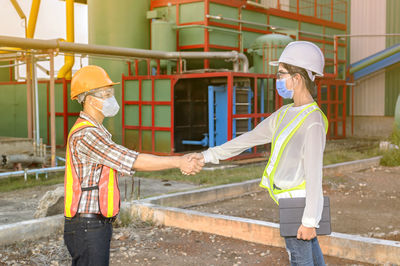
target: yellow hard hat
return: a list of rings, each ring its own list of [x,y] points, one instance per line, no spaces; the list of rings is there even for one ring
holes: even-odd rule
[[[107,86],[111,86],[119,83],[112,82],[106,71],[102,68],[98,66],[92,65],[88,65],[78,70],[73,76],[71,82],[71,98],[72,100],[76,99],[79,94],[92,90]]]

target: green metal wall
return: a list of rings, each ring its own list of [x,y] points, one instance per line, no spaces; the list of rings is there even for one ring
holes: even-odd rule
[[[261,13],[250,10],[242,9],[242,20],[263,24],[267,24],[276,25],[285,28],[293,29],[293,34],[296,35],[299,28],[303,31],[321,34],[335,35],[340,34],[346,34],[345,31],[304,22],[300,22],[296,20],[274,16]],[[219,27],[214,26],[210,26],[209,33],[209,44],[232,47],[239,47],[239,32],[233,29],[226,31]],[[205,5],[204,1],[190,3],[183,3],[179,4],[179,23],[187,23],[200,22],[205,20],[204,15]],[[200,25],[190,25],[179,30],[179,46],[203,45],[205,41],[204,38],[204,28]],[[235,19],[239,19],[239,12],[238,8],[215,3],[209,3],[209,15],[220,16]],[[317,18],[331,20],[330,4],[332,0],[318,0]],[[346,8],[342,1],[334,1],[334,6],[333,21],[344,24],[346,20],[345,14]],[[243,49],[248,49],[255,40],[261,33],[243,31],[242,36]],[[309,1],[300,1],[300,14],[310,16],[314,16],[314,3]],[[160,11],[160,13],[169,14],[168,19],[174,22],[176,21],[176,5],[170,5],[172,6],[155,8],[154,10]],[[333,45],[316,43],[316,44],[325,49],[325,57],[333,60],[334,56],[333,50]],[[227,66],[226,62],[217,61],[210,61],[210,66],[215,68]],[[346,60],[346,48],[339,46],[339,60]],[[209,19],[212,21],[237,26],[237,22]],[[292,12],[296,12],[297,0],[291,0]],[[331,66],[327,66],[326,71],[333,74],[333,61],[331,61]],[[243,25],[246,27],[250,27],[261,30],[265,30],[265,27],[259,27],[251,25]],[[342,64],[339,69],[344,73],[346,67]],[[309,35],[303,34],[304,37],[317,38],[313,35]],[[196,67],[201,66],[200,60]],[[333,42],[333,39],[326,39],[329,40]],[[211,51],[216,49],[210,49]]]
[[[152,95],[152,79],[144,79],[142,82],[141,101],[151,102],[154,96],[154,125],[152,120],[153,110],[153,106],[150,104],[142,104],[141,120],[142,122],[140,126],[139,121],[139,105],[125,105],[125,126],[132,126],[155,127],[173,127],[171,119],[171,106],[167,105],[157,105],[157,102],[165,102],[171,101],[171,80],[167,79],[162,79],[154,80],[154,95]],[[168,131],[155,130],[155,138],[154,151],[157,152],[169,153],[171,150],[171,133]],[[139,80],[125,80],[125,101],[139,101]],[[124,142],[126,147],[133,149],[137,149],[140,145],[139,141],[139,131],[137,130],[129,129],[125,131],[125,138]],[[142,150],[150,152],[153,151],[152,146],[152,130],[142,130]]]
[[[317,9],[315,10],[314,6],[314,1],[305,1],[299,0],[299,14],[315,17],[315,11],[318,18],[327,20],[331,20],[331,0],[316,0],[317,5]],[[346,8],[345,1],[341,0],[333,0],[333,22],[344,23],[345,19],[345,14]],[[290,12],[297,13],[297,0],[290,0]]]
[[[3,68],[5,67],[0,67],[0,82],[3,82],[10,81],[10,79],[9,68],[7,67]],[[3,62],[0,62],[0,66],[7,65],[8,65],[11,63],[7,61]]]
[[[398,97],[400,93],[400,63],[397,63],[397,64],[390,67],[386,69],[385,74],[385,116],[394,116],[396,102]]]
[[[233,47],[239,47],[238,35],[233,28],[231,32],[218,30],[217,31],[218,27],[213,27],[216,29],[209,31],[209,41],[211,45],[223,45]],[[238,19],[238,9],[236,8],[222,5],[213,3],[210,3],[209,7],[209,11],[210,15],[220,16],[229,18]],[[224,23],[232,25],[238,25],[237,23],[233,22],[224,21]]]
[[[385,74],[385,116],[394,116],[396,102],[399,94],[400,94],[400,63],[396,64],[386,69]],[[400,18],[399,14],[400,6],[400,1],[396,0],[386,0],[386,33],[400,33]],[[386,40],[386,48],[394,45],[400,43],[400,36],[393,37],[387,35]]]
[[[146,17],[146,13],[150,7],[150,0],[115,0],[111,1],[107,0],[88,0],[89,44],[96,44],[145,49],[150,49],[150,32],[149,21]],[[113,81],[117,82],[121,81],[122,74],[128,75],[128,70],[126,62],[116,59],[111,60],[107,59],[91,58],[89,63],[101,66],[107,71]],[[121,111],[113,118],[109,118],[105,119],[104,124],[113,135],[113,140],[119,143],[122,143],[122,134]],[[121,105],[121,85],[116,85],[115,96]],[[145,74],[145,63],[141,61],[139,74]]]
[[[3,115],[1,121],[4,126],[0,127],[0,136],[21,137],[27,137],[27,109],[26,105],[27,101],[26,96],[26,84],[0,84],[0,94],[8,97],[0,97],[0,111]],[[47,108],[47,93],[48,83],[38,83],[39,115],[39,120],[40,138],[42,138],[44,143],[47,143],[48,133]],[[63,83],[55,83],[55,112],[63,112]],[[64,145],[64,118],[61,116],[56,116],[56,145]],[[67,106],[68,105],[68,113],[77,112],[81,111],[81,106],[75,101],[71,101],[68,96]],[[76,117],[69,117],[69,128],[75,123]],[[70,91],[68,86],[68,95]]]
[[[400,1],[396,0],[386,0],[386,33],[400,33],[400,18],[399,14],[400,8]],[[389,47],[394,45],[400,43],[400,36],[392,37],[387,36],[386,41],[386,47]]]
[[[0,136],[21,137],[27,137],[27,127],[26,94],[26,88],[25,84],[18,84],[16,85],[0,85],[0,94],[4,97],[0,97],[0,111],[2,115],[0,131]]]
[[[242,10],[242,19],[247,21],[256,22],[254,23],[268,24],[267,21],[268,21],[267,16],[266,14],[254,12],[255,11],[246,10]],[[251,44],[255,41],[256,38],[260,36],[260,34],[259,33],[251,32],[244,32],[243,35],[243,47],[246,49],[250,48]],[[261,30],[265,30],[265,28],[263,27],[259,27],[255,26],[254,28]]]

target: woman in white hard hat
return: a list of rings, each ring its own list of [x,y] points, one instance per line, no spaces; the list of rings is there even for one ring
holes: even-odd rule
[[[322,176],[323,157],[328,123],[326,118],[313,99],[316,95],[315,76],[323,76],[324,57],[320,49],[313,43],[302,41],[295,41],[287,45],[277,62],[269,63],[278,66],[276,89],[281,97],[293,99],[294,103],[283,106],[260,123],[252,130],[222,145],[208,149],[200,154],[192,154],[199,159],[203,158],[206,163],[217,163],[222,160],[235,156],[252,147],[272,142],[271,154],[262,178],[260,185],[268,190],[273,200],[277,203],[280,198],[306,197],[306,206],[303,213],[301,224],[297,231],[297,236],[291,237],[285,237],[286,244],[290,260],[292,265],[325,265],[322,253],[316,235],[316,229],[319,225],[323,207]]]

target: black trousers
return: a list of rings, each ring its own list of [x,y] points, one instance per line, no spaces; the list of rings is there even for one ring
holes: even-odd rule
[[[72,258],[72,265],[93,265],[98,266],[105,265],[109,265],[110,244],[112,233],[112,224],[105,219],[87,218],[76,217],[71,219],[65,219],[64,234],[64,241]]]

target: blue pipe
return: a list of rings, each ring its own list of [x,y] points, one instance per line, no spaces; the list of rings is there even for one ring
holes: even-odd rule
[[[261,104],[259,105],[261,105],[260,109],[261,107],[260,113],[264,113],[264,107],[265,109],[264,104],[264,79],[260,79],[261,84],[260,85],[261,94],[260,101],[261,99]],[[263,116],[261,119],[262,122],[263,118]]]
[[[232,114],[235,115],[236,113],[236,86],[233,86],[233,107]],[[232,123],[232,138],[235,138],[236,136],[236,119],[231,119],[233,120]]]
[[[215,145],[215,138],[214,119],[214,86],[208,86],[208,112],[209,132],[209,147],[214,147]]]
[[[198,141],[186,140],[182,140],[182,144],[189,145],[202,145],[203,147],[208,146],[209,143],[208,134],[204,134],[203,133],[204,137],[202,140]]]

